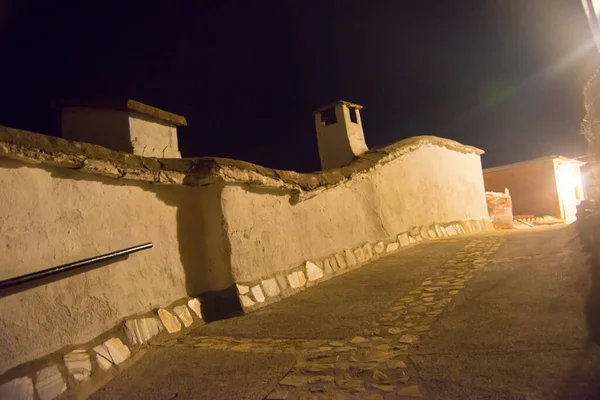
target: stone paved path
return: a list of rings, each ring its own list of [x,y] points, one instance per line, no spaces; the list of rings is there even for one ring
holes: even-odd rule
[[[174,393],[174,398],[273,399],[499,399],[600,399],[600,348],[589,343],[583,305],[589,284],[589,276],[572,229],[567,227],[504,233],[497,232],[425,243],[389,256],[245,316],[211,323],[156,346],[155,351],[170,356],[171,364],[134,365],[126,378],[104,393],[128,393],[128,385],[135,388],[136,393]],[[166,363],[167,357],[154,356]],[[181,367],[178,357],[186,360]]]
[[[278,386],[268,395],[267,399],[386,399],[419,398],[423,396],[414,370],[407,361],[407,355],[413,345],[428,333],[436,320],[498,249],[505,236],[496,234],[487,236],[476,236],[466,240],[467,244],[406,293],[398,293],[398,297],[380,318],[374,321],[358,335],[335,340],[327,339],[290,339],[234,337],[228,336],[188,335],[166,344],[175,347],[189,347],[236,352],[277,353],[293,354],[297,361],[289,373],[280,381]],[[320,319],[316,315],[314,320],[305,322],[318,324]]]

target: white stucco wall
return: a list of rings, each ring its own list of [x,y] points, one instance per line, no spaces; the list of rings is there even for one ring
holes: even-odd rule
[[[236,282],[248,282],[296,267],[307,260],[316,259],[363,244],[388,238],[414,227],[440,222],[488,218],[480,156],[475,154],[466,154],[433,145],[426,145],[351,181],[294,205],[290,204],[289,197],[254,191],[242,186],[228,186],[223,191],[223,207],[231,248],[231,269]]]
[[[143,182],[119,181],[60,168],[42,168],[0,158],[0,279],[5,279],[147,242],[153,242],[154,248],[130,255],[128,259],[31,289],[0,298],[0,374],[12,367],[72,344],[83,343],[112,328],[125,317],[162,307],[189,294],[221,289],[232,284],[226,266],[228,253],[221,227],[219,188],[200,189],[177,186],[161,186]]]
[[[129,120],[130,135],[134,154],[147,157],[170,158],[181,158],[181,154],[178,150],[177,129],[176,125],[161,122],[138,113],[131,113]]]
[[[338,104],[334,106],[337,122],[326,126],[322,125],[321,113],[315,114],[315,123],[321,167],[324,170],[338,168],[347,165],[353,160],[355,156],[362,154],[368,150],[365,140],[362,126],[362,122],[359,110],[354,110],[357,115],[357,123],[351,122],[348,105],[342,104]]]

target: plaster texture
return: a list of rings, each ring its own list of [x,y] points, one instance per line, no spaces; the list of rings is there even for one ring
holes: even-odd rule
[[[327,170],[344,166],[350,164],[356,156],[363,154],[368,150],[364,136],[361,117],[360,118],[359,106],[344,102],[338,102],[331,105],[335,112],[337,122],[326,126],[324,126],[322,119],[322,115],[320,111],[315,112],[315,124],[316,128],[321,166],[323,170]],[[355,113],[356,118],[356,122],[353,122],[350,117],[350,112]]]
[[[0,298],[0,373],[22,363],[50,353],[68,345],[86,342],[117,325],[123,318],[167,305],[190,294],[223,289],[233,284],[228,272],[226,247],[222,242],[218,195],[221,189],[153,185],[149,183],[120,181],[52,167],[42,168],[0,158],[0,279],[5,279],[152,241],[154,247],[109,264]]]
[[[234,185],[223,187],[222,202],[231,250],[231,269],[235,282],[248,282],[299,266],[307,260],[317,260],[332,254],[389,238],[415,227],[447,222],[474,219],[488,219],[480,158],[478,154],[461,153],[433,144],[425,144],[417,149],[363,175],[297,204],[291,204],[288,197]]]
[[[273,276],[284,291],[288,284],[296,290],[320,282],[319,275],[331,272],[317,261],[328,256],[330,271],[351,267],[355,249],[393,238],[415,226],[487,218],[479,149],[436,137],[415,137],[357,156],[349,165],[329,171],[307,174],[270,169],[241,161],[215,158],[181,159],[152,158],[108,150],[99,146],[0,127],[0,280],[147,242],[154,242],[154,248],[105,265],[0,298],[0,374],[16,366],[54,352],[62,348],[88,342],[111,329],[126,318],[137,318],[153,309],[164,308],[179,299],[234,287],[234,283],[255,282],[240,299],[246,308],[255,303],[265,304],[278,298]],[[317,263],[308,277],[300,268],[307,260]],[[286,279],[279,272],[294,272]]]

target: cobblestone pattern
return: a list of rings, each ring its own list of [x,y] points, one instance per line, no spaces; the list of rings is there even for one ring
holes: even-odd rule
[[[255,339],[214,336],[183,336],[162,345],[188,346],[207,349],[265,353],[290,353],[296,355],[297,363],[283,379],[267,399],[406,399],[423,397],[407,357],[412,345],[425,335],[439,316],[452,302],[455,297],[487,262],[489,257],[496,252],[504,240],[504,236],[491,236],[473,240],[417,287],[394,303],[381,318],[364,331],[362,335],[343,340],[315,339]]]

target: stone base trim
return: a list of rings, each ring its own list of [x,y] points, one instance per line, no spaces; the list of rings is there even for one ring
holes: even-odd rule
[[[287,271],[279,272],[272,276],[265,277],[256,281],[236,283],[240,303],[244,312],[250,312],[295,294],[305,289],[362,266],[387,254],[395,252],[423,241],[494,230],[492,223],[489,219],[474,220],[476,219],[446,223],[436,223],[428,226],[416,227],[401,233],[387,240],[371,243],[366,243],[354,249],[348,249],[317,260],[307,260],[302,265]]]
[[[0,376],[0,399],[34,399],[34,392],[41,400],[52,400],[67,391],[72,391],[82,385],[91,384],[91,380],[102,375],[113,374],[116,367],[130,358],[145,347],[149,341],[159,343],[168,339],[170,334],[186,331],[204,323],[200,301],[195,298],[187,298],[174,302],[171,306],[152,311],[146,315],[128,318],[112,330],[87,343],[68,346],[56,352],[13,368]],[[107,378],[103,376],[99,379]]]

